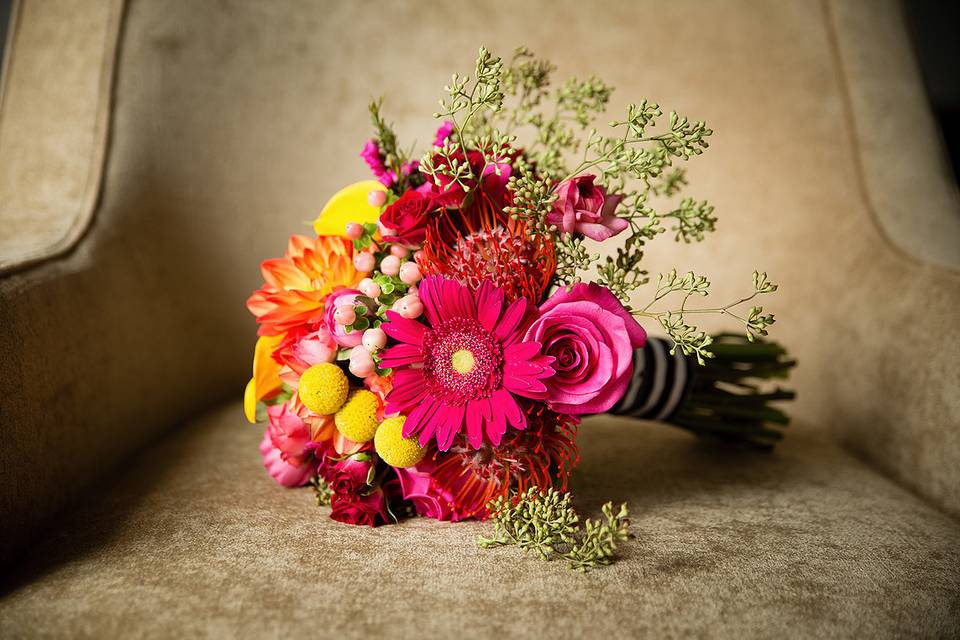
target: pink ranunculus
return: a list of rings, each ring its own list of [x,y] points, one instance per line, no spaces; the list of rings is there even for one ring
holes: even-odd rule
[[[609,290],[596,284],[576,284],[569,290],[563,286],[540,307],[541,315],[528,330],[523,340],[540,342],[543,354],[554,357],[555,376],[543,381],[548,389],[541,397],[555,412],[577,415],[605,412],[618,402],[625,392],[632,375],[633,350],[644,346],[646,334],[643,329]]]
[[[432,481],[431,474],[435,465],[431,461],[425,460],[414,467],[396,469],[400,484],[403,498],[412,502],[418,515],[439,520],[452,520],[454,515],[450,507],[453,502],[452,496],[445,492],[441,492]]]
[[[605,240],[625,230],[630,225],[627,221],[614,215],[615,209],[624,197],[621,195],[607,194],[603,187],[594,184],[595,175],[584,175],[575,177],[560,184],[557,190],[558,197],[547,217],[549,223],[555,225],[565,234],[577,233],[597,241]]]
[[[336,290],[328,296],[325,303],[324,320],[331,333],[333,340],[342,347],[351,348],[361,344],[363,331],[354,331],[347,332],[342,325],[338,326],[334,320],[334,313],[338,305],[344,305],[353,306],[361,292],[356,289],[345,289]]]
[[[264,466],[272,478],[281,485],[287,487],[298,487],[307,483],[314,472],[313,465],[307,458],[297,464],[292,464],[283,459],[283,453],[273,443],[269,426],[265,431],[264,436],[259,447],[263,460]]]

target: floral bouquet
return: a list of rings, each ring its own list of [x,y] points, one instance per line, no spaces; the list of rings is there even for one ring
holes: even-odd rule
[[[754,272],[752,291],[729,305],[698,309],[690,301],[707,295],[710,283],[702,275],[661,273],[647,305],[632,305],[630,295],[650,282],[642,263],[644,246],[669,228],[678,242],[700,241],[716,227],[712,206],[678,195],[687,183],[679,163],[702,153],[712,132],[705,124],[670,113],[666,129],[656,129],[663,113],[654,102],[631,104],[605,134],[590,125],[605,109],[612,89],[596,78],[570,79],[551,92],[552,65],[521,47],[507,64],[481,48],[472,76],[454,75],[436,118],[443,120],[430,149],[418,160],[402,149],[376,102],[370,106],[375,133],[360,153],[376,178],[348,186],[333,197],[313,224],[316,237],[293,235],[283,257],[262,262],[265,284],[246,301],[259,326],[252,377],[244,398],[248,420],[268,422],[259,450],[270,476],[287,488],[311,484],[336,521],[376,526],[414,515],[452,521],[493,517],[497,534],[484,545],[512,543],[567,558],[580,569],[608,562],[618,541],[627,536],[627,510],[605,506],[603,518],[580,527],[565,490],[579,459],[576,437],[582,415],[612,412],[665,420],[702,435],[767,447],[779,437],[787,416],[767,403],[792,397],[791,391],[764,389],[761,380],[784,376],[792,364],[779,346],[760,340],[775,319],[756,305],[741,313],[744,304],[776,290],[763,273]],[[723,314],[743,324],[744,336],[712,337],[688,323],[690,315]],[[644,326],[653,323],[668,337],[648,339]],[[592,252],[611,243],[603,259]]]

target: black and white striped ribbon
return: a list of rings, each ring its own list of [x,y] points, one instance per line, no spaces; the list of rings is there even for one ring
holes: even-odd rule
[[[635,350],[633,360],[634,369],[632,378],[624,397],[611,409],[610,413],[652,420],[669,421],[681,405],[685,398],[692,382],[692,370],[688,360],[679,349],[674,355],[669,355],[670,343],[665,339],[648,337],[645,347]]]

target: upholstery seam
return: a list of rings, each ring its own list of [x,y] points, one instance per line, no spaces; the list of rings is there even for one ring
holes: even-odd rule
[[[92,225],[98,207],[105,175],[112,122],[113,92],[118,64],[119,44],[125,16],[125,0],[113,0],[108,11],[106,35],[101,54],[100,70],[97,80],[97,101],[93,123],[93,142],[89,153],[82,195],[73,221],[61,237],[46,247],[24,255],[9,264],[0,263],[0,278],[54,261],[73,250],[84,237]],[[6,99],[7,69],[11,68],[15,51],[14,40],[9,38],[10,46],[4,70],[4,80],[0,97],[0,138],[6,124],[2,116]],[[14,27],[19,25],[21,0],[15,6],[17,23]]]
[[[878,214],[867,183],[856,113],[837,32],[833,12],[831,8],[832,0],[821,0],[824,24],[830,53],[834,61],[844,115],[844,126],[851,149],[851,154],[860,198],[874,229],[878,234],[881,240],[897,257],[913,266],[932,270],[952,280],[960,281],[960,269],[921,259],[897,244],[882,222]]]

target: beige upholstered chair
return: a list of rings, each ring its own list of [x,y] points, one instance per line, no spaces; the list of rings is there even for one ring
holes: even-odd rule
[[[16,3],[0,106],[0,413],[0,637],[363,636],[793,636],[820,637],[954,636],[960,634],[960,212],[897,6],[889,0],[662,2],[400,2],[25,0]],[[258,261],[276,254],[337,188],[366,175],[357,151],[368,133],[366,101],[380,94],[404,138],[426,141],[432,131],[431,110],[450,71],[467,68],[479,44],[502,53],[524,43],[572,74],[595,71],[617,86],[612,111],[644,96],[708,122],[716,132],[710,152],[690,165],[693,189],[716,205],[723,232],[698,247],[660,245],[648,254],[651,269],[689,266],[710,275],[725,298],[763,266],[779,284],[775,333],[799,357],[793,425],[785,442],[771,456],[717,449],[665,426],[604,417],[588,419],[580,432],[583,460],[573,489],[587,512],[607,498],[630,501],[636,536],[621,562],[585,577],[510,550],[481,551],[472,543],[482,525],[415,520],[374,530],[337,524],[303,491],[282,490],[265,475],[256,448],[261,433],[242,418],[239,400],[248,371],[255,328],[242,303],[258,282]]]

